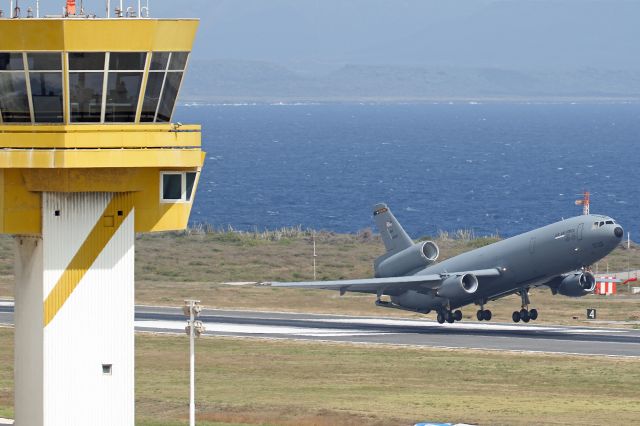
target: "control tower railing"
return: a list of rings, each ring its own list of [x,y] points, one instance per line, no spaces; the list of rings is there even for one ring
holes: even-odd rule
[[[66,0],[66,2],[60,2],[62,9],[62,14],[55,15],[45,14],[44,18],[95,18],[99,15],[89,7],[85,8],[86,3],[93,3],[92,7],[97,3],[102,3],[104,8],[104,16],[108,19],[112,17],[117,18],[150,18],[150,0],[132,0],[127,1],[123,0],[115,1],[108,0],[99,2],[96,1],[90,2],[82,0]],[[41,0],[34,0],[30,2],[25,0],[8,0],[8,9],[4,9],[0,6],[0,18],[7,18],[11,19],[22,18],[41,18]],[[112,14],[112,2],[114,6]]]

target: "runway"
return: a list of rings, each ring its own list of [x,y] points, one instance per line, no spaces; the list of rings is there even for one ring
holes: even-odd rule
[[[521,324],[466,321],[442,325],[430,320],[413,320],[386,318],[226,310],[207,309],[200,316],[207,330],[205,335],[257,337],[265,338],[358,343],[363,344],[384,344],[431,347],[537,352],[568,354],[640,357],[640,330],[557,326],[540,326],[533,323]],[[186,323],[181,308],[137,306],[135,317],[136,331],[182,333]],[[13,324],[13,304],[0,301],[0,324]]]

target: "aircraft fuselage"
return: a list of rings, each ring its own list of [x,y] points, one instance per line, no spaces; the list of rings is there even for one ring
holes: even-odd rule
[[[562,274],[568,273],[593,264],[607,255],[619,244],[623,233],[622,228],[611,218],[599,215],[584,215],[560,221],[459,255],[422,269],[412,275],[444,274],[457,271],[468,271],[498,268],[501,272],[500,276],[486,279],[475,293],[459,299],[445,299],[432,294],[410,290],[403,294],[392,296],[392,302],[402,306],[423,310],[438,309],[448,303],[450,309],[461,307],[473,303],[483,303],[499,296],[515,292],[520,289],[544,283]]]

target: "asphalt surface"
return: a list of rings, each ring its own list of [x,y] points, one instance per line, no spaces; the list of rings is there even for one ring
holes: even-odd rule
[[[204,310],[199,319],[203,321],[207,330],[205,335],[236,336],[359,343],[458,348],[596,355],[640,357],[640,330],[557,326],[541,326],[534,323],[522,324],[467,321],[442,325],[430,320],[412,320],[385,318],[227,310]],[[137,306],[135,319],[136,331],[184,333],[185,318],[180,308]],[[11,303],[0,302],[0,324],[13,324],[13,307]]]

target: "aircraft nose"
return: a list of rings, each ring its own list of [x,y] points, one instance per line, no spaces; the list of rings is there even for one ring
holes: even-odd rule
[[[622,238],[624,232],[622,228],[618,226],[614,230],[614,235],[618,238]]]

